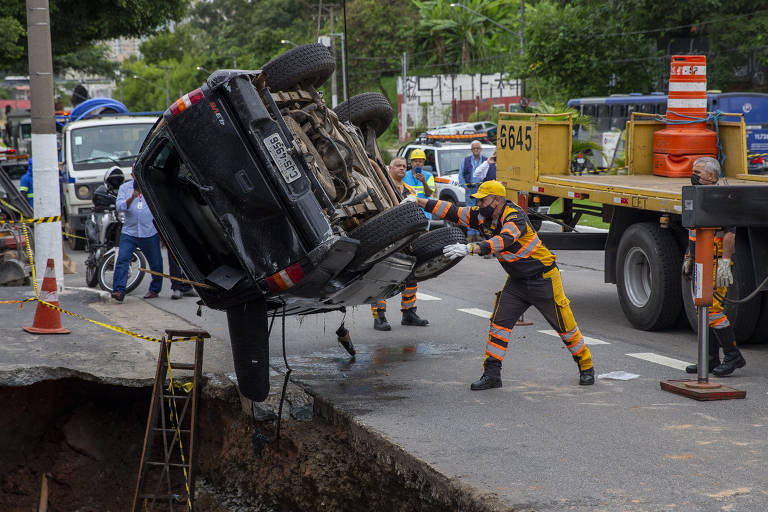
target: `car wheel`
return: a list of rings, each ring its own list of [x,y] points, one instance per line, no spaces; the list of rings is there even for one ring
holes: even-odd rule
[[[357,253],[349,265],[350,270],[359,270],[369,267],[379,260],[396,251],[408,243],[416,236],[426,230],[428,225],[428,220],[418,205],[412,202],[405,202],[378,214],[350,232],[349,236],[360,241]]]
[[[350,122],[359,127],[363,127],[370,124],[373,127],[377,137],[381,136],[389,126],[394,116],[394,111],[388,99],[380,93],[374,92],[370,92],[354,96],[348,100],[343,102],[333,109],[342,122]]]
[[[443,248],[448,245],[467,242],[463,231],[456,227],[443,227],[422,235],[412,243],[410,254],[417,258],[416,265],[413,271],[413,276],[417,282],[433,278],[450,269],[461,261],[461,258],[449,259],[443,256]]]
[[[651,222],[633,224],[624,233],[619,244],[617,255],[617,289],[621,307],[626,317],[635,328],[643,330],[657,330],[674,326],[682,306],[679,278],[682,261],[676,241],[670,232]]]
[[[293,48],[280,55],[263,66],[262,70],[266,76],[266,84],[272,91],[289,89],[299,84],[307,83],[317,88],[328,80],[335,69],[335,60],[327,47],[318,43],[313,43]]]

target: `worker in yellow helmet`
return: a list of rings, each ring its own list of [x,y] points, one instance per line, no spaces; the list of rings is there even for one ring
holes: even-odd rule
[[[494,254],[508,275],[504,288],[497,294],[486,346],[483,376],[471,385],[471,390],[482,390],[501,387],[501,367],[515,323],[530,306],[535,306],[557,332],[579,367],[579,385],[592,385],[595,380],[591,353],[584,340],[577,325],[564,292],[560,274],[555,257],[543,244],[529,220],[526,211],[506,198],[506,189],[502,183],[493,180],[483,182],[473,197],[478,201],[476,206],[458,208],[449,202],[416,198],[417,203],[438,218],[448,220],[479,230],[484,241],[466,244],[459,243],[446,246],[443,250],[445,256],[452,259],[469,255]]]
[[[425,152],[421,149],[417,148],[410,153],[411,169],[408,171],[403,179],[403,183],[413,188],[416,192],[417,197],[426,198],[431,198],[436,189],[435,185],[434,176],[428,171],[424,169],[427,159]],[[429,220],[432,216],[425,211],[425,214]]]

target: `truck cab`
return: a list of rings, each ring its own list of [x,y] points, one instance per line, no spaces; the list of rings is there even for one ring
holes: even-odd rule
[[[92,204],[93,192],[102,182],[105,172],[109,169],[116,166],[120,167],[127,176],[131,174],[133,163],[144,139],[158,118],[151,116],[110,115],[67,123],[62,131],[61,142],[61,196],[64,232],[84,236],[84,223]],[[83,240],[69,236],[70,248],[81,249]]]

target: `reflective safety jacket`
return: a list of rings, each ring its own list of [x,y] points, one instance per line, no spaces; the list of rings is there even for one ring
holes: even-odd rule
[[[524,210],[513,202],[508,200],[497,223],[480,216],[479,207],[457,207],[448,201],[429,200],[425,208],[438,218],[456,222],[461,225],[477,229],[486,240],[472,245],[477,249],[477,254],[484,255],[491,253],[497,258],[510,277],[517,278],[535,277],[554,267],[556,257],[543,244],[532,227]]]
[[[403,180],[404,185],[410,189],[416,190],[414,195],[421,198],[430,198],[425,193],[424,185],[414,177],[413,171],[408,170]],[[430,189],[434,195],[436,190],[434,177],[430,172],[423,170],[421,172],[424,176]],[[424,212],[429,220],[432,216],[425,210]]]
[[[736,229],[735,227],[727,227],[723,229],[715,231],[714,235],[713,254],[715,260],[722,258],[723,252],[723,238],[726,233],[735,233]],[[687,232],[689,233],[688,237],[689,241],[688,250],[691,255],[695,257],[696,229],[692,229]],[[715,267],[718,265],[715,261]]]

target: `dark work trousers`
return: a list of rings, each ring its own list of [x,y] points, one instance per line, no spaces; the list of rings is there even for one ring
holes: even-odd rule
[[[171,251],[167,251],[169,266],[169,274],[174,277],[182,278],[186,278],[182,270],[176,261]],[[178,290],[182,292],[186,292],[192,289],[192,286],[190,284],[181,282],[175,280],[171,280],[171,290]]]
[[[592,368],[591,354],[582,337],[569,305],[569,301],[564,293],[559,269],[555,266],[540,276],[522,279],[509,277],[502,290],[498,293],[491,321],[486,352],[486,363],[491,358],[501,362],[505,356],[513,327],[518,319],[530,306],[534,306],[557,332],[579,366],[580,370]]]

